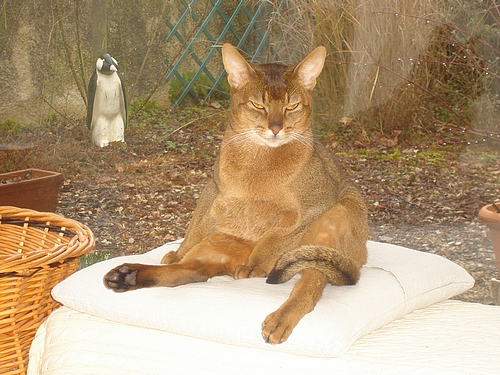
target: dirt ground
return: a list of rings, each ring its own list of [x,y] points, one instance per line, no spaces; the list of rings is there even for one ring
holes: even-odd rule
[[[0,150],[0,173],[28,167],[55,170],[63,173],[64,182],[60,190],[57,213],[84,223],[92,229],[97,239],[95,259],[145,252],[172,240],[182,238],[202,189],[211,175],[214,161],[225,126],[227,113],[224,109],[199,107],[163,113],[152,107],[132,117],[126,132],[126,143],[114,144],[102,149],[92,146],[84,121],[61,119],[15,134],[3,134]],[[416,144],[402,144],[395,139],[368,140],[355,135],[323,135],[319,138],[335,153],[348,174],[357,182],[366,199],[369,209],[373,240],[397,244],[441,255],[463,266],[476,279],[476,285],[457,299],[493,304],[489,289],[490,278],[500,278],[486,227],[477,220],[477,213],[481,207],[500,198],[500,142],[468,142],[450,135],[446,146],[440,134],[440,142],[427,141]]]

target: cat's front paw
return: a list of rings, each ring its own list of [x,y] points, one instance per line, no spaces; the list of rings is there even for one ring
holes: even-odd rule
[[[135,264],[123,264],[115,268],[110,271],[104,276],[103,281],[105,286],[110,289],[114,291],[119,293],[124,292],[138,288],[137,276],[139,271]]]
[[[267,273],[261,268],[257,266],[256,266],[241,265],[236,267],[234,274],[234,278],[237,279],[249,278],[260,277],[266,277]]]

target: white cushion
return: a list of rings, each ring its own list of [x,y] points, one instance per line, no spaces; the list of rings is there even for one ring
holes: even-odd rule
[[[74,274],[56,286],[52,292],[55,299],[61,303],[76,310],[110,320],[142,327],[146,327],[223,343],[318,357],[330,357],[342,355],[355,340],[412,311],[452,297],[472,287],[475,281],[463,268],[442,257],[393,245],[374,242],[368,242],[368,261],[362,270],[360,280],[356,285],[339,287],[328,285],[316,308],[301,320],[288,340],[282,344],[273,346],[265,343],[261,335],[261,324],[267,315],[277,309],[288,297],[299,276],[282,285],[267,285],[264,278],[235,280],[229,277],[216,277],[204,283],[190,284],[173,288],[159,288],[143,289],[122,293],[114,293],[103,285],[102,278],[112,268],[124,262],[133,263],[158,264],[165,253],[176,249],[180,242],[173,242],[145,254],[115,258],[93,265]]]

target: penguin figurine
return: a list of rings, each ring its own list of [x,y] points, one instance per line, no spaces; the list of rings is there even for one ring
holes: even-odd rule
[[[127,124],[127,105],[124,86],[117,72],[118,62],[108,54],[103,54],[97,59],[95,69],[89,83],[87,95],[88,102],[87,109],[87,125],[91,130],[92,141],[96,146],[103,147],[107,146],[111,142],[124,142],[124,129]]]

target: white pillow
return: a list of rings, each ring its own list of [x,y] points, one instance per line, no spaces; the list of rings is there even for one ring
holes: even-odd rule
[[[235,280],[229,277],[216,277],[204,283],[190,284],[173,288],[155,288],[116,293],[104,287],[102,278],[110,269],[124,262],[158,264],[165,253],[176,249],[180,242],[173,242],[145,254],[111,259],[91,266],[76,273],[56,286],[52,292],[54,298],[62,304],[79,311],[122,323],[151,328],[223,343],[317,357],[330,357],[342,355],[355,340],[412,311],[452,297],[472,287],[475,281],[463,268],[442,257],[393,245],[374,242],[368,242],[368,261],[362,270],[360,280],[356,285],[339,287],[328,285],[315,309],[301,320],[286,343],[274,346],[265,343],[261,335],[261,324],[267,315],[277,309],[288,297],[299,276],[282,285],[267,285],[264,278]]]

